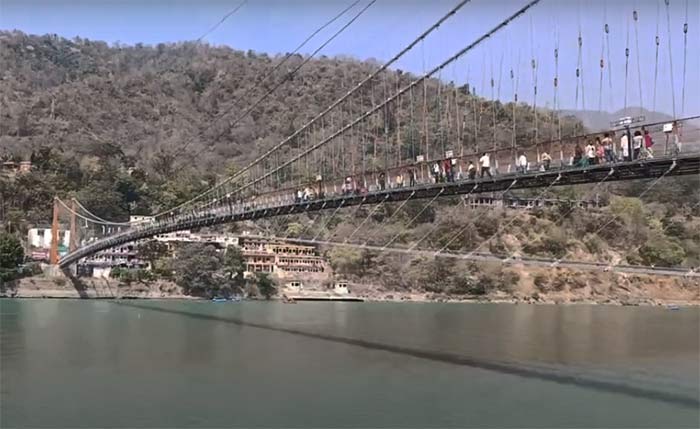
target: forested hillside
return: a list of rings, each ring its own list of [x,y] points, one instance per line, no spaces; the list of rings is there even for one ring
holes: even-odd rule
[[[309,61],[294,76],[287,74],[304,59],[298,55],[292,57],[263,82],[262,78],[284,58],[193,43],[121,46],[82,39],[67,40],[53,36],[32,36],[17,32],[0,32],[0,114],[0,158],[22,160],[33,156],[38,173],[18,185],[33,188],[32,192],[19,192],[21,201],[12,205],[28,213],[38,210],[42,213],[28,216],[34,221],[45,215],[51,195],[75,193],[102,216],[123,218],[128,212],[149,213],[175,204],[283,139],[379,67],[375,61],[323,57]],[[475,147],[475,143],[506,146],[512,145],[512,105],[495,104],[469,93],[469,88],[431,79],[426,83],[424,104],[430,124],[428,135],[432,149],[439,149],[438,139],[450,139],[450,144]],[[414,77],[397,69],[377,78],[325,125],[338,127],[354,118],[350,112],[363,112],[398,87],[407,85]],[[421,109],[405,100],[382,113],[388,126],[404,128],[405,146],[416,144],[420,119],[408,120]],[[516,131],[525,141],[534,138],[534,110],[523,104],[516,107]],[[241,121],[233,123],[246,109],[283,79],[288,80]],[[372,122],[361,130],[376,142],[382,136],[385,124]],[[461,122],[443,115],[450,100],[460,106],[465,119]],[[540,110],[541,137],[545,139],[552,115]],[[563,118],[565,132],[578,125],[572,118]],[[462,125],[461,141],[456,141],[454,129]],[[493,112],[496,116],[496,142],[492,128]],[[38,191],[37,201],[26,199]],[[57,172],[66,177],[52,176]]]
[[[260,81],[283,57],[190,43],[120,46],[82,39],[68,40],[52,36],[31,36],[16,32],[0,32],[0,158],[13,160],[32,159],[33,172],[10,179],[0,177],[0,218],[5,229],[20,233],[30,224],[49,222],[52,196],[75,196],[99,216],[120,221],[131,213],[147,214],[170,207],[206,188],[257,154],[286,137],[378,67],[375,61],[322,57],[309,62],[239,123],[231,122],[304,59],[299,55],[291,58],[265,82]],[[396,245],[408,245],[431,231],[421,246],[443,247],[452,231],[465,231],[448,245],[451,250],[468,250],[506,225],[500,235],[479,249],[502,253],[560,257],[568,248],[576,258],[590,260],[624,260],[635,263],[694,266],[700,262],[697,178],[666,179],[638,200],[648,183],[609,184],[598,190],[612,204],[594,213],[576,210],[562,218],[556,208],[533,213],[469,210],[457,200],[440,200],[412,225],[407,225],[408,214],[395,216],[389,225],[381,224],[391,209],[383,207],[354,238],[379,243],[399,233]],[[373,279],[391,287],[408,288],[432,285],[442,291],[473,292],[477,279],[490,277],[494,286],[512,283],[507,270],[481,272],[471,265],[464,271],[455,263],[337,249],[327,251],[337,271],[348,276]],[[473,148],[478,141],[503,146],[512,144],[513,104],[494,104],[472,93],[469,87],[429,79],[425,92],[432,122],[462,139],[451,143]],[[345,112],[366,110],[386,92],[408,83],[414,77],[395,69],[380,78],[351,103]],[[413,137],[408,102],[382,114],[391,127],[401,127],[408,144]],[[516,106],[516,129],[519,140],[532,141],[535,112],[525,104]],[[326,237],[339,237],[354,230],[368,213],[359,211],[356,218],[341,214],[331,225]],[[444,123],[435,113],[450,96],[463,110],[465,120]],[[543,109],[538,111],[541,139],[550,137],[553,114]],[[552,190],[559,196],[582,198],[591,190],[587,187]],[[564,135],[583,125],[570,116],[563,119]],[[381,136],[381,124],[371,124],[362,131]],[[407,204],[406,213],[418,213],[421,202]],[[597,227],[610,220],[610,228],[596,235]],[[494,143],[491,121],[495,109],[497,124]],[[336,125],[354,118],[335,116]],[[461,135],[448,129],[462,125]],[[294,222],[304,225],[310,219],[296,218]],[[392,275],[407,267],[406,276]],[[427,137],[437,140],[437,132]]]

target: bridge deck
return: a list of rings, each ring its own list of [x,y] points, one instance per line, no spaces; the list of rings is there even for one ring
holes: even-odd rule
[[[330,209],[355,206],[362,204],[377,204],[381,202],[391,202],[449,196],[547,187],[553,184],[559,186],[627,180],[658,178],[665,174],[677,176],[681,175],[700,174],[700,155],[693,154],[670,158],[663,158],[559,170],[542,171],[519,174],[505,174],[489,178],[443,183],[434,183],[415,186],[389,189],[361,195],[335,195],[307,202],[295,202],[291,200],[278,201],[269,205],[243,206],[220,206],[207,209],[200,213],[178,216],[168,221],[156,222],[141,228],[135,228],[107,238],[93,242],[63,257],[59,263],[62,268],[74,263],[80,259],[112,247],[162,234],[205,226]]]

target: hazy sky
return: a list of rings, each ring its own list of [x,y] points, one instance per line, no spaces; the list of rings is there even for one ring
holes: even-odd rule
[[[625,47],[630,49],[627,88],[627,106],[640,106],[639,72],[642,80],[642,102],[645,108],[653,108],[656,27],[658,18],[660,39],[656,109],[671,114],[674,93],[676,116],[700,115],[700,56],[696,53],[700,42],[700,0],[670,0],[670,19],[674,86],[671,86],[666,8],[663,0],[542,0],[539,5],[444,72],[443,79],[474,83],[482,96],[491,97],[490,79],[493,73],[496,94],[500,83],[500,99],[511,100],[517,80],[519,100],[533,102],[532,56],[538,60],[538,105],[553,105],[553,90],[555,33],[559,40],[559,95],[562,108],[583,108],[598,110],[600,98],[603,110],[612,111],[624,107],[625,81]],[[34,34],[56,33],[69,38],[76,36],[110,42],[152,44],[196,39],[236,6],[241,0],[173,0],[0,0],[0,29],[15,29]],[[204,39],[211,44],[225,44],[237,49],[283,54],[292,50],[314,30],[354,0],[248,0],[247,4]],[[456,4],[457,0],[379,0],[321,53],[327,55],[344,54],[359,58],[388,59]],[[473,0],[395,67],[419,73],[437,64],[524,5],[527,0]],[[370,0],[362,1],[335,24],[306,45],[302,53],[310,53]],[[610,27],[609,43],[611,62],[606,53],[603,86],[600,90],[600,62],[605,14]],[[583,36],[582,63],[583,85],[576,104],[577,38],[580,27]],[[688,49],[685,84],[685,106],[682,105],[683,71],[683,25],[688,4]],[[639,17],[637,38],[632,14],[636,8]],[[608,65],[612,73],[612,90],[608,74]],[[515,79],[509,76],[512,67]],[[640,53],[637,57],[637,39]]]

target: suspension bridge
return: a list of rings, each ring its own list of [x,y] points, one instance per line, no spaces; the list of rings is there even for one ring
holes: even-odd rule
[[[421,213],[441,198],[505,192],[520,189],[540,189],[539,200],[553,187],[587,184],[595,191],[604,183],[645,179],[646,186],[640,197],[670,176],[700,175],[700,130],[691,125],[699,116],[685,115],[685,93],[688,20],[687,9],[683,25],[684,49],[681,115],[677,115],[673,78],[669,20],[669,53],[673,120],[658,122],[629,117],[611,126],[608,132],[586,132],[580,123],[561,113],[559,89],[564,78],[575,78],[575,107],[585,109],[584,70],[584,35],[580,22],[576,43],[578,50],[576,71],[559,76],[560,42],[556,35],[553,45],[552,102],[548,110],[538,106],[538,72],[541,59],[536,57],[533,40],[528,68],[532,75],[531,106],[519,100],[519,71],[509,68],[513,101],[500,104],[501,77],[490,71],[491,100],[475,95],[475,86],[443,82],[442,73],[499,35],[545,0],[530,0],[480,36],[465,43],[461,49],[418,76],[391,70],[404,55],[421,48],[436,30],[464,10],[471,1],[462,0],[391,58],[309,121],[271,148],[258,150],[259,155],[236,172],[195,197],[134,224],[113,222],[98,217],[77,202],[67,204],[57,198],[54,203],[52,263],[64,269],[106,249],[172,232],[215,225],[314,212],[329,213],[323,225],[308,225],[325,227],[339,211],[352,207],[374,206],[367,218],[382,204],[399,204],[398,212],[409,201],[426,201]],[[467,253],[454,252],[448,245],[427,254],[471,259],[605,269],[636,270],[620,264],[586,263],[567,260],[566,256],[553,260],[487,254],[479,250],[499,232]],[[599,112],[603,104],[606,70],[612,97],[609,38],[612,31],[606,16],[602,22],[598,96]],[[351,242],[356,230],[340,243],[320,239],[321,230],[305,241],[319,244],[357,246],[379,251],[425,252],[415,247],[393,248],[396,237],[379,246]],[[71,213],[71,243],[69,251],[60,258],[57,250],[59,211]],[[303,66],[303,62],[232,120],[226,111],[214,120],[236,124]],[[656,20],[653,109],[656,105],[661,34],[658,23],[662,11],[658,8]],[[627,109],[630,50],[629,36],[625,53],[624,105]],[[370,0],[338,31],[343,31],[375,3]],[[639,105],[644,103],[641,67],[638,61]],[[694,271],[665,269],[664,274],[698,276]],[[637,35],[638,10],[629,11]],[[518,119],[530,122],[526,130],[518,127]],[[193,139],[185,142],[180,150],[185,154]],[[588,156],[593,149],[602,151],[604,156]],[[663,2],[668,16],[672,4],[667,0]],[[644,143],[654,140],[653,153]],[[513,125],[510,130],[502,126],[504,121]],[[188,153],[195,159],[200,153]]]

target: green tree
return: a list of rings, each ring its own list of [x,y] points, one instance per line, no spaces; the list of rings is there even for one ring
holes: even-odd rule
[[[202,296],[211,297],[216,295],[221,287],[225,285],[225,279],[220,275],[219,271],[222,266],[222,260],[221,256],[213,246],[196,243],[184,245],[177,253],[174,263],[176,278],[176,282],[183,287],[185,293],[196,296]]]
[[[260,294],[269,300],[273,296],[277,294],[277,288],[274,282],[267,273],[256,273],[256,284]]]
[[[18,271],[19,265],[24,261],[24,252],[20,240],[14,235],[4,233],[0,235],[0,281],[7,281],[12,280],[18,276]]]
[[[334,247],[329,253],[330,264],[336,272],[347,275],[359,274],[362,272],[364,259],[361,250],[349,248],[338,247]]]
[[[245,281],[244,277],[244,273],[246,269],[246,262],[239,247],[233,246],[228,246],[224,255],[223,262],[223,269],[225,274],[233,286],[240,291],[244,285]]]
[[[156,261],[168,255],[168,246],[164,243],[159,241],[153,240],[149,240],[149,241],[142,243],[138,246],[138,252],[141,257],[142,258],[150,263],[152,268],[156,265]]]
[[[287,227],[285,233],[287,237],[299,237],[303,231],[303,226],[298,222],[292,222],[287,225]]]
[[[656,233],[652,235],[638,251],[644,265],[650,265],[667,266],[669,267],[678,265],[682,263],[685,257],[685,252],[683,248],[680,244],[677,239],[669,238],[664,235]]]

